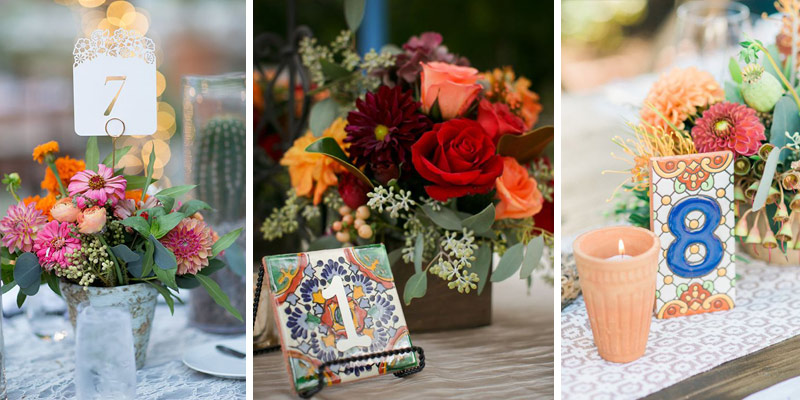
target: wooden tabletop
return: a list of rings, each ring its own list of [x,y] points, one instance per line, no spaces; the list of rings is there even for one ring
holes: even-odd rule
[[[493,324],[487,327],[447,332],[419,334],[411,333],[414,344],[424,348],[426,356],[426,368],[421,372],[406,378],[387,376],[376,377],[344,385],[327,387],[314,399],[342,399],[375,398],[380,393],[381,398],[416,400],[434,398],[485,399],[503,398],[514,399],[552,398],[554,393],[553,306],[553,286],[537,280],[529,292],[525,282],[513,278],[493,286]],[[284,362],[279,353],[255,356],[253,377],[254,387],[254,399],[298,399],[291,391]]]

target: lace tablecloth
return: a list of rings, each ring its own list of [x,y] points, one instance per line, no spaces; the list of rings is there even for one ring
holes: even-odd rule
[[[208,341],[232,337],[207,334],[187,326],[188,307],[176,306],[175,315],[171,316],[168,308],[160,303],[157,308],[150,340],[148,355],[145,367],[137,372],[137,399],[246,399],[246,384],[244,380],[221,379],[193,371],[184,365],[181,360],[184,350]],[[3,331],[5,342],[5,365],[9,399],[50,399],[55,400],[75,398],[74,377],[75,356],[73,335],[61,342],[44,341],[35,337],[23,315],[3,320]]]
[[[737,282],[736,305],[733,310],[664,320],[653,319],[646,354],[638,360],[627,364],[614,364],[601,359],[596,350],[582,296],[561,313],[562,398],[567,400],[580,399],[633,399],[652,393],[724,363],[800,334],[800,267],[787,267],[767,266],[759,262],[747,265],[737,265],[737,273],[742,276]]]

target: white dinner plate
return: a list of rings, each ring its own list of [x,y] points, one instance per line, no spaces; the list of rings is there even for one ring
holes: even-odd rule
[[[245,337],[236,339],[220,340],[210,342],[190,348],[184,352],[182,361],[188,367],[199,372],[219,377],[227,378],[246,379],[246,359],[229,355],[217,350],[216,345],[223,345],[246,355],[246,348]]]

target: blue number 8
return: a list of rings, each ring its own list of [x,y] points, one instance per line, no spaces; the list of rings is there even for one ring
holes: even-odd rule
[[[672,208],[668,216],[668,225],[670,230],[675,237],[675,241],[669,246],[667,253],[667,262],[670,269],[679,276],[689,278],[700,277],[706,275],[715,269],[722,260],[724,250],[721,240],[713,233],[721,221],[721,209],[717,202],[707,197],[702,196],[687,198],[680,201],[676,206]],[[686,248],[694,244],[703,244],[707,250],[704,260],[697,264],[689,264],[685,256]],[[701,228],[696,230],[689,230],[685,223],[687,215],[694,211],[700,211],[705,217],[705,222]]]

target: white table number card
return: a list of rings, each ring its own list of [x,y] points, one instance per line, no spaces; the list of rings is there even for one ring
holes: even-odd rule
[[[74,57],[73,74],[75,132],[81,136],[152,135],[157,129],[157,96],[155,47],[153,41],[135,31],[119,29],[112,34],[107,30],[98,30],[93,32],[90,38],[82,38],[77,41],[73,53]]]

